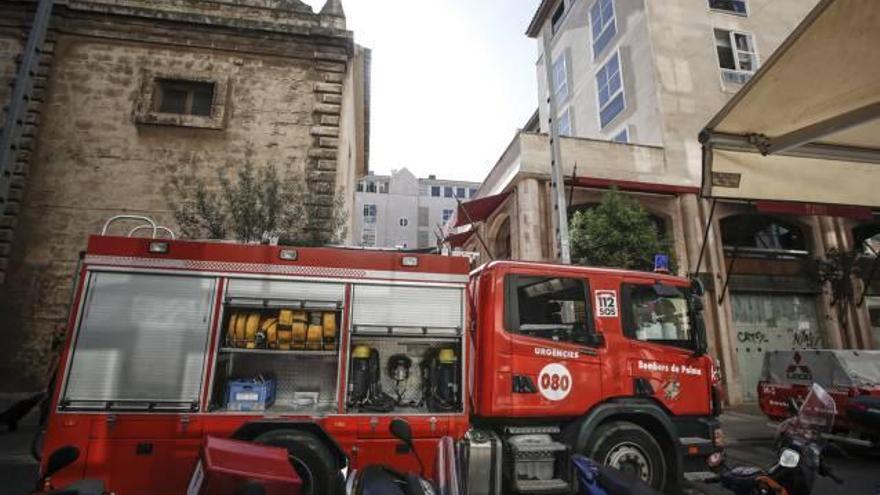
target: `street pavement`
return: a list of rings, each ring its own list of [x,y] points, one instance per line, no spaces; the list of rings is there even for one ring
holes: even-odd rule
[[[17,431],[7,433],[5,425],[0,425],[0,495],[21,495],[26,494],[33,490],[37,477],[38,465],[30,453],[31,442],[37,429],[37,415],[35,410],[21,422]],[[12,400],[4,398],[0,400],[0,412],[10,405]]]
[[[769,467],[776,461],[776,454],[773,445],[774,429],[755,407],[746,406],[725,412],[720,419],[726,434],[728,463],[732,466],[751,465]],[[37,464],[30,455],[30,444],[36,429],[36,414],[31,414],[21,423],[18,431],[8,433],[0,425],[0,495],[24,495],[33,488],[37,474]],[[821,478],[813,491],[814,495],[834,494],[845,495],[880,495],[880,456],[872,457],[853,453],[847,456],[829,459],[837,475],[846,481],[841,487],[830,480]],[[711,495],[730,494],[718,485],[694,483],[688,493]],[[7,405],[0,400],[0,411]]]
[[[757,407],[748,405],[727,411],[720,416],[727,443],[726,453],[728,466],[751,466],[770,467],[777,461],[777,455],[774,445],[775,425],[770,424]],[[880,495],[880,455],[871,456],[864,453],[848,452],[846,456],[828,457],[827,461],[837,476],[845,481],[842,486],[829,479],[820,476],[813,490],[814,495],[834,494],[845,495]],[[717,484],[694,483],[693,488],[699,493],[710,495],[731,494]]]

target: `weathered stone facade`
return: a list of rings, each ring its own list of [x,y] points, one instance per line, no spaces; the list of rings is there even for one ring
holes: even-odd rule
[[[20,207],[3,221],[16,228],[0,235],[0,260],[6,279],[0,286],[0,326],[4,344],[0,354],[0,390],[31,389],[50,351],[51,336],[64,328],[78,255],[90,234],[97,233],[107,218],[118,213],[144,214],[174,228],[167,197],[168,177],[184,166],[212,180],[220,167],[240,165],[249,159],[255,166],[272,165],[306,174],[310,188],[329,216],[334,194],[342,190],[350,208],[355,177],[366,173],[364,64],[369,52],[354,45],[338,0],[330,0],[320,14],[297,0],[162,0],[70,0],[56,4],[51,25],[52,64],[45,80],[45,91],[27,179],[20,184]],[[0,7],[0,102],[8,98],[7,82],[15,75],[14,55],[23,45],[31,2],[4,2]],[[175,80],[209,83],[214,89],[208,116],[160,113],[154,104],[158,81]],[[22,368],[31,380],[21,380]]]

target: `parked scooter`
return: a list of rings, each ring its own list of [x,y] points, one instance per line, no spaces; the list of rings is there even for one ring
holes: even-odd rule
[[[811,390],[797,411],[797,415],[781,423],[777,431],[777,444],[779,456],[777,463],[768,470],[755,467],[739,467],[731,469],[723,468],[718,478],[708,481],[717,482],[737,495],[809,495],[812,491],[817,475],[830,478],[839,484],[844,483],[832,471],[825,461],[825,454],[831,447],[823,437],[831,431],[836,413],[836,405],[831,396],[819,384],[813,384]]]
[[[396,417],[390,424],[390,432],[402,442],[415,457],[420,467],[420,473],[403,473],[382,465],[370,465],[360,470],[353,471],[349,474],[346,485],[346,495],[461,495],[459,480],[454,453],[454,443],[450,437],[445,437],[439,442],[436,460],[435,475],[436,479],[432,482],[425,478],[424,464],[414,446],[411,428],[408,422]]]
[[[626,475],[614,468],[602,465],[582,455],[574,455],[572,458],[578,482],[578,495],[661,495],[649,485],[633,477]]]
[[[80,453],[79,449],[73,446],[64,446],[52,452],[47,461],[47,467],[44,475],[39,481],[34,494],[47,495],[104,495],[105,491],[104,483],[100,480],[80,480],[60,488],[55,488],[50,478],[64,468],[71,465],[79,459]]]

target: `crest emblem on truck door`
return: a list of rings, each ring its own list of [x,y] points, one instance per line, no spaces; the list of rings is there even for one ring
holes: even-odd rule
[[[681,385],[678,379],[674,377],[670,377],[662,386],[663,393],[666,400],[675,400],[679,397],[681,390]]]

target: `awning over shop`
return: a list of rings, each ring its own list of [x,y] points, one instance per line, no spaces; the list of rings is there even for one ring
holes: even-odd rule
[[[483,221],[490,217],[511,193],[505,192],[500,194],[489,196],[466,202],[460,203],[456,213],[456,219],[453,228],[478,222]]]
[[[800,215],[807,216],[828,216],[848,218],[859,220],[871,220],[873,216],[872,208],[862,206],[830,205],[771,201],[755,201],[755,208],[758,212],[770,214]]]
[[[462,247],[467,241],[474,233],[474,230],[467,230],[467,231],[455,233],[451,233],[446,236],[443,242],[449,244],[451,247],[456,248]]]
[[[715,198],[785,201],[837,205],[880,207],[880,62],[880,0],[822,0],[745,86],[709,123],[700,136],[703,147],[703,195]]]

